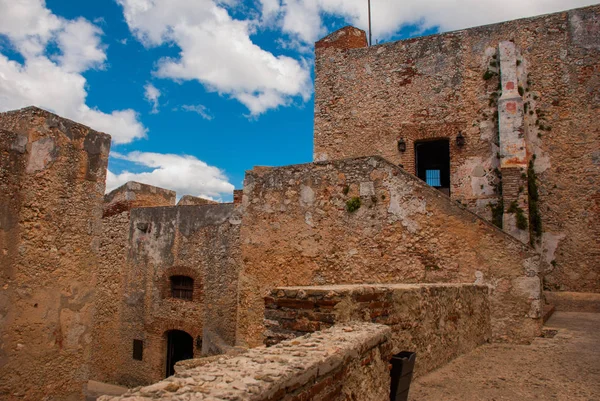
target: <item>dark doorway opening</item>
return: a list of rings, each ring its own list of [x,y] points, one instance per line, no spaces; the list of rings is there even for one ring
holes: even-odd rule
[[[439,140],[425,141],[415,143],[415,158],[416,172],[417,176],[431,186],[436,188],[445,194],[450,195],[450,152],[448,139],[443,139]]]
[[[172,376],[175,372],[174,369],[175,363],[179,361],[193,358],[193,338],[186,332],[178,330],[172,330],[167,333],[167,349],[166,372],[166,377]]]

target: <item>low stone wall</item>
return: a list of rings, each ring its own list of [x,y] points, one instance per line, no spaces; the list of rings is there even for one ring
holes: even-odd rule
[[[330,327],[334,324],[356,321],[364,321],[387,325],[392,329],[392,350],[394,354],[404,350],[417,352],[416,374],[423,374],[443,365],[452,359],[471,350],[491,338],[490,307],[487,286],[467,284],[420,284],[414,285],[398,284],[394,285],[354,285],[307,287],[288,287],[274,289],[265,300],[265,323],[267,328],[265,341],[267,345]]]
[[[103,396],[99,401],[136,400],[221,400],[286,401],[315,400],[340,401],[344,400],[379,401],[389,398],[390,378],[388,363],[391,356],[390,348],[391,329],[381,325],[365,323],[355,323],[347,326],[338,326],[293,340],[282,342],[270,348],[261,347],[253,349],[242,355],[228,359],[224,358],[209,364],[186,370],[153,385],[130,391],[119,397]]]

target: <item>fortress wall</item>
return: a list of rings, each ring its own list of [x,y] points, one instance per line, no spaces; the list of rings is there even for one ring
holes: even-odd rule
[[[167,342],[166,332],[170,330],[183,330],[194,338],[194,356],[222,351],[221,347],[233,346],[235,341],[235,330],[237,287],[239,223],[240,218],[234,204],[217,204],[213,205],[136,208],[131,211],[128,233],[128,253],[124,277],[120,321],[121,354],[118,384],[134,386],[152,383],[165,377]],[[194,279],[193,300],[174,299],[170,295],[170,275],[184,275]],[[143,340],[143,361],[133,359],[133,339]]]
[[[31,107],[0,114],[0,263],[1,267],[0,319],[0,397],[4,400],[82,400],[89,372],[95,287],[101,229],[102,202],[110,142],[110,136],[37,108]]]
[[[169,206],[175,204],[175,192],[152,186],[135,182],[129,182],[104,196],[101,243],[100,244],[100,262],[98,267],[95,298],[95,311],[92,338],[92,357],[90,378],[97,381],[109,383],[116,383],[120,382],[121,366],[124,355],[131,357],[130,344],[124,344],[119,334],[123,299],[123,284],[127,265],[128,245],[131,209],[135,207],[148,207]]]
[[[492,209],[504,195],[505,228],[525,240],[529,233],[515,229],[514,215],[506,215],[513,201],[527,213],[527,190],[531,181],[536,182],[540,200],[532,207],[542,216],[541,236],[533,234],[533,242],[543,256],[546,289],[600,292],[600,224],[600,126],[597,117],[600,107],[600,5],[585,8],[368,47],[344,44],[345,35],[333,34],[319,42],[328,45],[315,47],[315,106],[314,159],[318,161],[360,156],[379,155],[415,174],[415,141],[446,138],[450,141],[451,197],[490,221],[494,216]],[[507,59],[500,43],[510,43],[515,49]],[[455,139],[460,132],[465,137],[465,146],[458,146]],[[406,143],[406,152],[400,152],[396,144],[402,138]],[[531,161],[538,180],[526,168]],[[522,116],[509,121],[509,113]],[[499,76],[506,78],[503,86]]]
[[[355,159],[271,168],[257,168],[247,173],[244,190],[244,216],[241,228],[241,254],[244,264],[240,279],[237,340],[239,345],[256,346],[263,342],[264,297],[275,287],[345,284],[407,283],[473,283],[490,285],[490,300],[492,335],[495,340],[528,341],[540,332],[541,289],[538,275],[539,257],[534,250],[485,221],[407,172],[379,157],[364,157]],[[348,207],[359,202],[357,210],[349,211]]]

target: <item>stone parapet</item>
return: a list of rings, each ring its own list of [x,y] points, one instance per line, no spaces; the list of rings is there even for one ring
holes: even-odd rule
[[[275,288],[265,300],[265,343],[270,346],[284,339],[288,340],[305,334],[330,327],[335,324],[344,324],[350,321],[363,321],[386,325],[392,328],[392,352],[408,351],[418,352],[416,374],[421,375],[443,365],[455,357],[468,352],[491,339],[490,308],[487,286],[468,284],[393,284],[367,285],[346,285]]]
[[[389,397],[390,379],[388,364],[391,349],[390,344],[391,332],[389,328],[381,325],[365,323],[356,323],[336,327],[289,341],[284,341],[270,348],[259,347],[233,358],[222,358],[209,364],[186,370],[153,385],[130,391],[119,397],[103,396],[98,401],[191,400],[229,400],[278,401],[323,400],[334,401],[352,399],[364,401],[380,401]]]

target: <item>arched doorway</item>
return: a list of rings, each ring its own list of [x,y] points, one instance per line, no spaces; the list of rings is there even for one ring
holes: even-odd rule
[[[184,331],[176,330],[167,331],[167,347],[166,370],[166,377],[173,375],[175,373],[174,368],[175,363],[179,361],[193,358],[193,337]]]

